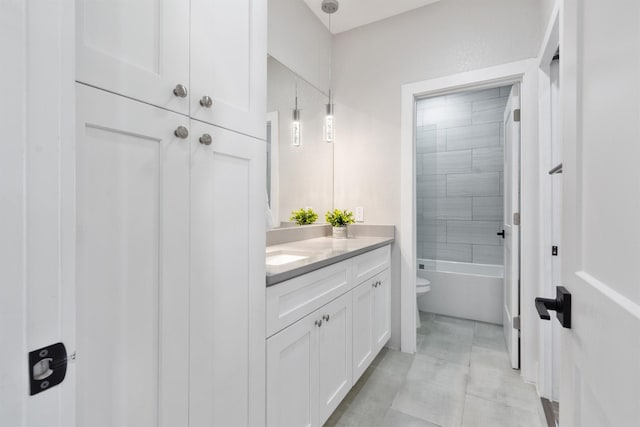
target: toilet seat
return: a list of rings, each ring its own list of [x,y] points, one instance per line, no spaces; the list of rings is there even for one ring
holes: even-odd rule
[[[416,279],[416,292],[418,295],[426,293],[430,291],[431,289],[430,282],[428,279],[424,278],[418,276]]]

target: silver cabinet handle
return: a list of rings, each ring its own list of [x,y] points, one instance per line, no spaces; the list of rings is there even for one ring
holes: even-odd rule
[[[199,100],[200,105],[206,108],[210,108],[213,104],[212,98],[206,95]]]
[[[316,320],[315,323],[316,326],[321,327],[323,322],[322,320]]]
[[[180,84],[177,84],[173,91],[174,95],[181,98],[185,98],[186,97],[188,93],[187,89],[184,85]]]
[[[204,134],[199,138],[199,142],[204,145],[211,145],[212,141],[212,139],[211,135],[207,134]]]
[[[329,321],[330,317],[330,315],[326,314],[328,315],[323,315],[323,319],[327,322]]]
[[[189,132],[187,128],[183,126],[180,126],[176,128],[174,132],[175,136],[176,136],[182,139],[186,139],[189,135]]]

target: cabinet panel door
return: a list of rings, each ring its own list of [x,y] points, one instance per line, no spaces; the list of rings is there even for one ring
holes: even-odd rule
[[[315,323],[319,316],[312,314],[293,324],[267,340],[267,406],[266,410],[268,427],[314,427],[319,426],[318,405],[318,339],[319,328]]]
[[[263,139],[265,138],[266,99],[266,0],[191,0],[191,117],[219,126]],[[199,103],[204,95],[210,97],[214,103],[207,108]]]
[[[174,96],[173,90],[177,84],[189,85],[189,3],[175,0],[117,0],[109,1],[77,0],[76,25],[77,80],[84,83],[177,112],[189,114],[189,99]]]
[[[373,279],[380,280],[380,284],[374,288],[374,352],[377,354],[380,349],[386,344],[390,337],[390,270],[388,269]]]
[[[184,349],[188,348],[189,235],[189,141],[174,136],[174,129],[179,125],[188,126],[188,120],[183,116],[77,83],[77,294],[77,425],[104,426],[124,425],[147,426],[165,426],[186,425],[188,421],[188,366],[184,359]]]
[[[375,356],[374,347],[373,319],[374,313],[374,279],[370,279],[357,287],[353,290],[353,383],[357,381],[373,360]]]
[[[320,424],[324,423],[350,390],[352,385],[352,294],[349,292],[316,311],[323,322],[318,329],[319,335],[319,408]]]
[[[264,426],[265,384],[265,219],[265,150],[263,141],[191,120],[192,151],[191,158],[191,240],[190,421],[190,426]],[[208,137],[212,139],[210,145],[204,144]]]

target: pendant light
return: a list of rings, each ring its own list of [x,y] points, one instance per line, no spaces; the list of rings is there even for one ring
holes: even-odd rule
[[[293,119],[291,129],[292,145],[296,147],[300,147],[301,135],[300,110],[298,108],[297,85],[296,81],[295,96],[295,107],[293,111]]]
[[[324,140],[328,143],[333,143],[335,135],[334,134],[335,130],[334,125],[334,105],[332,102],[331,94],[332,74],[332,41],[331,43],[330,57],[329,92],[329,97],[326,107],[324,129]],[[327,13],[329,18],[329,31],[332,38],[331,27],[331,14],[335,13],[339,8],[339,4],[337,0],[323,0],[322,7],[323,12]]]

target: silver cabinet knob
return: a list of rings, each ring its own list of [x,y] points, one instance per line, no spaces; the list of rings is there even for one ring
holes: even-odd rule
[[[199,100],[200,105],[206,108],[210,108],[213,104],[213,102],[212,98],[206,95]]]
[[[176,128],[174,132],[175,136],[176,136],[182,139],[186,139],[189,135],[189,132],[187,128],[183,126],[180,126]]]
[[[315,323],[316,326],[321,327],[323,322],[322,320],[316,320]]]
[[[204,134],[199,138],[199,142],[204,145],[211,145],[212,141],[212,139],[211,135],[207,134]]]
[[[178,97],[184,98],[186,97],[188,93],[187,89],[184,85],[180,84],[177,84],[173,91],[174,95]]]

